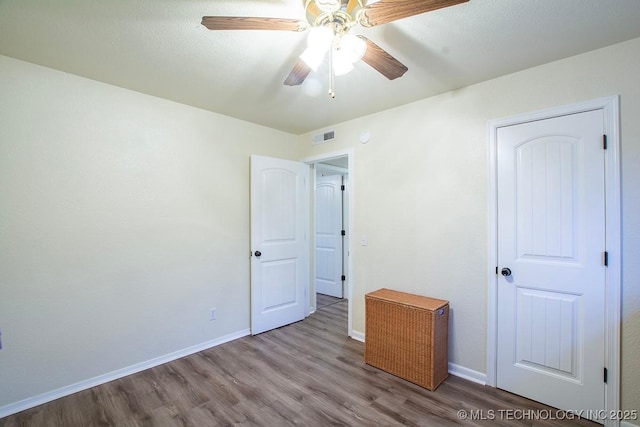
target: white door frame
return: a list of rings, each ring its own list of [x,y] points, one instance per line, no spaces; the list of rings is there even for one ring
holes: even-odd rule
[[[502,127],[571,114],[602,109],[604,114],[604,130],[607,137],[607,149],[605,153],[605,194],[606,218],[605,223],[606,247],[609,257],[606,272],[605,331],[605,362],[608,373],[608,379],[605,389],[605,411],[619,410],[620,364],[621,279],[621,225],[620,196],[619,97],[613,96],[560,107],[494,120],[488,121],[488,229],[487,276],[488,289],[487,312],[487,384],[496,388],[497,368],[497,283],[498,277],[496,273],[497,255],[497,130]],[[605,426],[618,425],[618,421],[605,420]]]
[[[349,180],[348,184],[350,193],[348,201],[347,236],[351,235],[353,231],[354,205],[354,184],[353,179],[354,155],[354,151],[351,147],[350,149],[341,150],[304,158],[299,161],[309,164],[312,164],[347,156],[348,158],[348,166]],[[352,249],[352,239],[348,237],[347,242],[348,263],[347,268],[348,275],[347,279],[348,283],[347,289],[348,307],[348,327],[347,332],[349,337],[353,337],[352,312],[352,307],[353,299],[352,297],[354,285],[353,275],[354,253]],[[315,258],[313,253],[313,249],[315,244],[315,239],[311,239],[310,249],[310,267],[312,271],[312,277],[315,277]],[[309,187],[315,189],[315,173],[313,173],[313,181]],[[311,293],[315,296],[315,289],[311,289]],[[313,221],[313,226],[315,229],[315,221]]]

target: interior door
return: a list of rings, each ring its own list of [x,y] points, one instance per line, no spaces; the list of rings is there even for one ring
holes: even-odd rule
[[[605,238],[604,150],[602,145],[604,122],[602,109],[500,128],[497,133],[498,231],[498,314],[497,387],[563,409],[603,410],[604,406],[605,274],[604,258]]]
[[[315,200],[315,258],[316,262],[315,283],[316,292],[343,299],[342,265],[343,261],[343,238],[342,234],[343,226],[342,185],[342,175],[336,174],[334,175],[320,176],[316,177]]]
[[[305,317],[308,304],[307,294],[309,275],[309,245],[307,236],[309,228],[309,211],[308,166],[303,163],[254,155],[251,160],[251,331],[253,335],[301,320]]]

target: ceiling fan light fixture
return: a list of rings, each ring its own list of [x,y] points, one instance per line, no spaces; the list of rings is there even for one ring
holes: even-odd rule
[[[322,50],[325,52],[327,51],[333,42],[334,34],[331,28],[327,27],[320,26],[318,27],[312,27],[309,32],[307,39],[307,44],[309,48],[317,50]]]
[[[366,51],[367,46],[365,41],[358,37],[350,34],[347,34],[336,40],[332,53],[333,55],[333,70],[336,76],[340,76],[351,72],[354,68],[354,64],[362,59]]]
[[[324,60],[326,52],[322,52],[311,48],[307,48],[300,56],[300,59],[306,63],[308,67],[314,71],[318,71],[317,70]]]
[[[366,42],[360,38],[352,34],[346,34],[341,38],[340,43],[340,50],[344,52],[352,63],[355,63],[361,60],[366,52],[367,48]]]
[[[334,37],[333,32],[329,27],[312,27],[309,32],[307,40],[307,47],[300,57],[312,70],[316,71],[324,59],[333,42]]]

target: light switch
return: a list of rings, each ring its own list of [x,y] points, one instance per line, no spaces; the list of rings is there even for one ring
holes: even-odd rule
[[[368,246],[368,236],[366,235],[362,235],[361,240],[361,246]]]

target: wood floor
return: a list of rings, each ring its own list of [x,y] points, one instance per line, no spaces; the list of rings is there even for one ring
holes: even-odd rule
[[[326,295],[317,293],[316,296],[316,305],[317,309],[321,309],[328,306],[339,302],[346,301],[344,299]]]
[[[508,393],[450,376],[434,393],[369,366],[363,363],[363,344],[346,336],[346,300],[324,306],[304,321],[252,337],[246,337],[40,406],[0,420],[0,426],[199,426],[283,426],[292,425],[315,426],[388,426],[399,425],[444,426],[456,425],[551,426],[566,425],[599,426],[586,420],[561,420],[555,410]],[[464,411],[467,419],[460,418],[459,411]],[[551,420],[536,420],[532,418],[551,418]],[[474,421],[468,417],[483,418]]]

